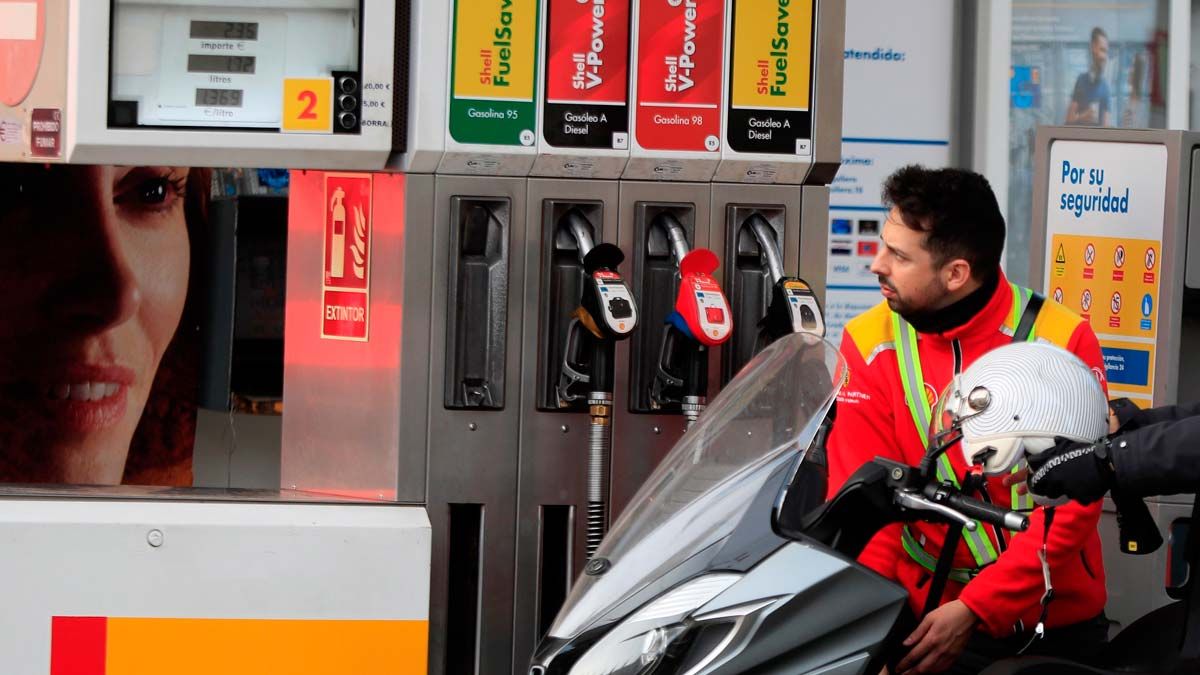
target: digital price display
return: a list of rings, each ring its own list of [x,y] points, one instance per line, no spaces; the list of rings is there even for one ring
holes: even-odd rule
[[[230,56],[215,54],[189,54],[187,69],[189,73],[225,73],[254,74],[256,65],[256,56]]]
[[[214,107],[233,107],[238,108],[242,107],[243,97],[243,90],[200,88],[196,90],[195,105],[199,107],[201,106]]]
[[[254,22],[202,21],[191,21],[189,36],[194,39],[226,39],[256,41],[258,37],[259,24]]]

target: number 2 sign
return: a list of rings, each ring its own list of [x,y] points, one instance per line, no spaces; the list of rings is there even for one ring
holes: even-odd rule
[[[281,126],[282,132],[305,133],[333,133],[333,78],[287,78],[283,84],[283,112]]]

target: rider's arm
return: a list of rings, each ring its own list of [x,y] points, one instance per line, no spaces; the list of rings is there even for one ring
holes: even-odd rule
[[[896,450],[895,427],[890,398],[876,380],[877,375],[873,368],[865,362],[848,331],[842,338],[841,352],[849,368],[849,379],[838,394],[837,415],[828,441],[829,497],[833,496],[857,469],[879,456],[902,460]],[[895,578],[895,566],[901,554],[899,524],[894,524],[883,529],[877,534],[859,556],[860,563],[888,578]]]
[[[1110,408],[1118,419],[1120,431],[1132,430],[1158,423],[1176,421],[1200,414],[1200,402],[1183,405],[1172,405],[1146,409],[1140,408],[1128,398],[1121,398],[1110,401]]]
[[[1192,416],[1176,421],[1161,422],[1115,436],[1110,444],[1112,465],[1115,471],[1115,487],[1132,496],[1146,496],[1194,492],[1200,484],[1200,416]]]
[[[1051,450],[1029,459],[1032,471],[1028,487],[1036,494],[1052,498],[1065,497],[1083,502],[1098,501],[1111,487],[1130,497],[1137,497],[1194,492],[1200,484],[1200,416],[1193,416],[1174,421],[1160,422],[1092,443],[1064,441]]]

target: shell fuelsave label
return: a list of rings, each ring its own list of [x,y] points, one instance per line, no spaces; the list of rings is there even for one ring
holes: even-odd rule
[[[714,152],[720,149],[722,82],[724,67],[724,36],[725,0],[641,0],[638,5],[638,49],[636,135],[638,143],[643,149]]]
[[[453,140],[462,143],[532,146],[535,140],[536,89],[539,0],[455,0],[449,129]]]
[[[793,154],[811,154],[811,110],[815,4],[813,0],[735,0],[733,6],[733,29],[730,88],[730,102],[727,130],[727,141],[735,151]]]
[[[546,102],[543,112],[544,137],[553,146],[624,149],[628,147],[628,101],[630,8],[631,0],[549,0],[547,8],[546,70]]]

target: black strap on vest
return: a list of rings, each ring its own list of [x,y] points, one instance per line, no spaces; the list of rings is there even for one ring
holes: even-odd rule
[[[1032,331],[1038,315],[1044,303],[1044,297],[1034,291],[1028,301],[1016,327],[1013,337],[1013,342],[1023,342],[1027,341],[1029,336]]]

